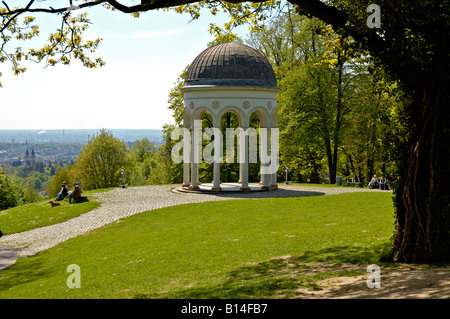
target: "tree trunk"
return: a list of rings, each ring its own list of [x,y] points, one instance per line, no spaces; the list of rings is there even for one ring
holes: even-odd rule
[[[367,163],[367,173],[366,177],[370,182],[373,176],[374,166],[374,159],[372,154],[368,156]]]
[[[320,183],[319,174],[319,169],[317,164],[316,163],[315,159],[313,159],[313,174],[312,183]]]
[[[333,164],[333,157],[332,152],[331,141],[329,137],[325,137],[324,140],[328,165],[330,184],[335,184],[336,180],[335,166]]]
[[[349,170],[349,175],[355,177],[356,177],[356,173],[352,158],[350,155],[350,154],[347,153],[346,155],[350,164],[351,169],[351,173]]]
[[[449,145],[450,137],[450,114],[448,94],[445,88],[437,89],[435,86],[437,81],[427,86],[416,95],[411,106],[411,122],[412,132],[409,143],[409,149],[405,150],[400,169],[401,174],[399,182],[396,188],[396,209],[397,219],[393,255],[393,261],[397,262],[418,263],[432,263],[450,261],[450,216],[449,212],[450,202],[450,149]]]
[[[338,70],[337,89],[336,113],[335,120],[335,125],[333,135],[333,143],[334,141],[333,150],[333,154],[332,163],[333,167],[332,171],[334,176],[330,176],[330,184],[336,183],[337,168],[338,156],[338,150],[340,142],[340,132],[342,124],[342,114],[341,116],[342,108],[343,91],[342,87],[343,63],[341,55],[341,50],[338,53],[338,61],[337,66]],[[342,36],[341,38],[341,47],[342,45]]]

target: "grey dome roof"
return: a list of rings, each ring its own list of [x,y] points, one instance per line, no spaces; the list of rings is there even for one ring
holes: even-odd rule
[[[216,45],[205,50],[196,57],[188,69],[185,81],[185,86],[207,85],[226,86],[251,86],[277,88],[277,81],[273,70],[267,59],[260,53],[251,47],[238,43],[231,42]]]

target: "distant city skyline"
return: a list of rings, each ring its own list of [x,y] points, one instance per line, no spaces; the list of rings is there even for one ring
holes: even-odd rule
[[[99,133],[100,129],[64,129],[42,130],[33,129],[27,130],[0,130],[0,143],[27,143],[32,144],[36,143],[40,144],[45,143],[87,143],[88,139]],[[152,142],[158,144],[162,143],[162,130],[156,129],[110,129],[115,137],[126,142],[133,142],[138,139],[147,138]]]
[[[17,76],[13,75],[7,61],[0,63],[1,81],[3,86],[0,90],[0,130],[5,129],[13,130],[89,129],[111,128],[116,129],[162,129],[164,124],[173,123],[172,113],[168,108],[168,95],[178,77],[186,66],[215,39],[208,32],[210,21],[221,25],[228,19],[226,14],[214,16],[206,12],[198,20],[190,22],[191,17],[185,14],[181,15],[171,12],[153,11],[142,14],[138,20],[120,12],[112,12],[100,7],[87,10],[92,23],[85,36],[91,39],[99,37],[103,39],[97,52],[90,55],[94,58],[100,57],[107,63],[104,67],[96,69],[87,69],[74,59],[70,66],[61,65],[45,68],[43,64],[28,62],[21,65],[28,68],[26,72]],[[36,22],[40,27],[41,33],[40,40],[29,43],[12,41],[7,50],[20,45],[36,47],[42,46],[49,33],[58,28],[60,16],[43,15],[38,17]],[[245,39],[246,34],[237,34]],[[247,27],[238,29],[245,31]]]
[[[53,130],[0,130],[0,167],[9,165],[16,166],[22,165],[28,160],[47,163],[50,161],[75,161],[82,146],[88,142],[89,138],[99,133],[99,130],[93,129],[78,129],[74,130],[68,129],[57,129]],[[113,136],[123,141],[130,147],[138,139],[146,138],[151,142],[157,146],[163,143],[161,130],[155,129],[140,130],[138,129],[111,129]]]

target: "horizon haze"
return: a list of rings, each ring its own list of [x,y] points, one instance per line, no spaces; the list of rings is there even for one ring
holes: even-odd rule
[[[87,143],[89,138],[98,134],[101,129],[52,129],[48,130],[26,129],[10,130],[0,129],[0,143],[28,143],[33,144],[56,143]],[[153,143],[158,145],[162,143],[162,130],[154,129],[106,129],[112,132],[114,136],[126,142],[132,142],[142,138],[148,138]]]

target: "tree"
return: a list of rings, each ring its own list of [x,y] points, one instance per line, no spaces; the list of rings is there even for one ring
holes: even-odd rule
[[[70,168],[63,167],[55,174],[47,185],[46,192],[47,195],[51,197],[56,197],[62,187],[62,183],[65,181],[69,187],[75,182],[74,175],[73,177],[73,173]]]
[[[128,169],[131,161],[129,151],[125,143],[119,139],[113,136],[112,131],[101,129],[98,134],[89,139],[87,144],[81,150],[76,162],[73,167],[74,175],[82,181],[83,188],[88,189],[93,189],[115,187],[121,183],[121,169]]]
[[[450,111],[447,105],[449,98],[449,56],[444,44],[449,42],[449,1],[404,1],[400,2],[380,1],[383,14],[382,26],[380,30],[366,28],[364,11],[368,3],[361,1],[355,4],[349,1],[335,1],[339,8],[329,7],[318,1],[304,1],[298,5],[308,12],[331,24],[338,31],[352,36],[358,44],[369,51],[372,57],[381,62],[388,72],[397,79],[412,102],[407,106],[405,121],[410,130],[408,139],[403,145],[397,145],[398,170],[399,180],[395,190],[396,218],[396,228],[393,259],[397,261],[410,262],[436,262],[450,259],[450,210],[448,190],[450,186],[450,169],[448,165],[450,150],[447,145],[450,135]]]
[[[411,102],[407,107],[404,120],[410,130],[407,141],[397,147],[399,181],[395,189],[396,227],[393,260],[404,262],[438,262],[450,259],[450,197],[447,192],[450,187],[450,169],[448,165],[450,149],[446,144],[450,138],[450,110],[447,105],[450,97],[449,90],[450,64],[447,46],[450,41],[450,0],[402,1],[378,0],[382,13],[381,28],[369,28],[367,22],[367,8],[371,1],[336,0],[324,2],[317,0],[290,0],[288,10],[298,10],[305,14],[317,17],[333,27],[337,33],[354,38],[355,49],[368,51],[373,59],[382,64],[390,75],[397,79]],[[188,12],[195,18],[201,7],[206,7],[215,13],[222,7],[230,12],[231,25],[252,22],[258,26],[281,1],[256,0],[248,1],[232,0],[228,2],[184,0],[142,0],[140,4],[127,6],[113,0],[77,2],[81,9],[101,5],[131,14],[157,9],[174,7],[179,12]],[[9,42],[9,32],[23,39],[33,36],[37,31],[32,25],[32,20],[25,18],[25,28],[18,26],[18,17],[31,12],[70,13],[67,8],[31,8],[35,1],[30,0],[25,7],[11,9],[3,2],[0,15],[3,19],[0,31],[4,43]],[[14,63],[14,73],[23,72],[17,64],[24,55],[19,49],[6,56],[2,45],[2,61],[8,59]],[[53,36],[49,39],[56,45],[69,42],[69,47],[85,52],[79,41],[70,43],[69,36]],[[55,52],[51,50],[30,52],[44,58]],[[68,54],[61,50],[61,63],[67,62]],[[66,21],[69,16],[64,14]],[[51,64],[55,61],[47,60]]]
[[[166,159],[162,157],[161,153],[155,145],[146,138],[136,140],[136,141],[132,146],[130,151],[131,151],[134,166],[129,177],[130,185],[146,185],[170,183],[170,177],[171,172],[169,167],[170,163],[166,161]]]
[[[275,19],[262,31],[256,33],[250,40],[253,46],[266,53],[269,60],[275,65],[278,82],[281,91],[279,95],[279,123],[281,142],[282,161],[298,174],[305,174],[315,182],[319,182],[319,169],[322,165],[321,158],[325,156],[327,161],[329,182],[335,184],[340,160],[340,155],[344,142],[343,137],[351,116],[351,102],[356,94],[355,83],[367,70],[351,50],[349,40],[336,34],[321,21],[304,17],[294,13],[286,13]]]
[[[42,199],[41,194],[40,196],[37,190],[36,190],[34,186],[35,186],[32,180],[26,180],[24,185],[22,186],[23,190],[23,193],[25,202],[29,203],[36,202]]]
[[[138,162],[142,162],[149,156],[156,152],[157,148],[153,143],[148,140],[148,138],[143,138],[141,139],[137,139],[133,144],[131,148],[131,153],[133,154],[134,160]]]
[[[161,176],[160,180],[164,183],[181,183],[183,175],[183,163],[174,163],[172,160],[172,150],[177,141],[172,140],[171,135],[178,126],[171,124],[165,124],[163,127],[163,132],[162,136],[164,143],[159,147],[158,152],[158,162],[164,163],[165,167],[160,172],[165,176]]]
[[[4,174],[3,170],[0,167],[0,210],[3,210],[12,207],[18,206],[24,203],[24,199],[23,193],[21,187],[12,180],[10,176]]]
[[[342,150],[343,154],[341,171],[344,176],[355,177],[367,185],[374,174],[386,177],[391,188],[396,182],[395,159],[396,145],[400,145],[407,135],[407,131],[400,119],[401,113],[405,105],[404,93],[399,90],[397,81],[391,82],[387,80],[381,68],[374,65],[368,65],[369,72],[360,75],[357,85],[353,87],[356,91],[351,103],[351,117],[343,138]]]

